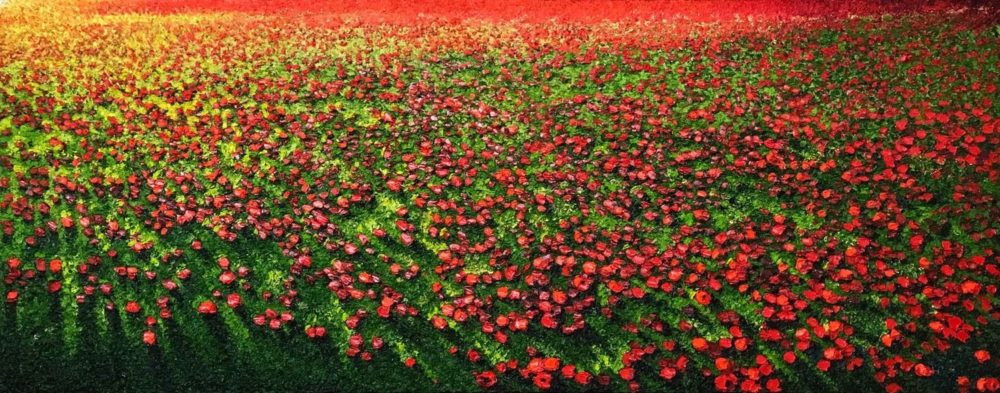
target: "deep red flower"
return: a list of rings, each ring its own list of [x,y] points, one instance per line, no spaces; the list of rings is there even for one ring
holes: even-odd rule
[[[535,375],[533,379],[533,383],[539,388],[545,390],[551,387],[552,378],[551,374],[547,373],[540,373]]]
[[[736,376],[732,374],[726,374],[715,377],[714,381],[715,387],[717,391],[726,392],[735,390],[738,381]]]
[[[493,386],[497,383],[497,378],[496,374],[492,371],[487,370],[479,373],[475,375],[476,382],[480,387],[485,388],[489,388]]]

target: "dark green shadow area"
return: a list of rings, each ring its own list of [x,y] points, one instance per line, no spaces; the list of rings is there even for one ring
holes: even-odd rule
[[[65,344],[59,319],[62,312],[55,300],[48,318],[34,324],[20,323],[15,305],[5,305],[0,323],[0,392],[60,391],[145,392],[165,391],[188,392],[234,392],[255,391],[278,392],[379,391],[426,391],[435,387],[419,370],[400,367],[398,356],[386,350],[378,352],[370,362],[347,358],[331,340],[310,341],[302,335],[270,332],[253,325],[248,316],[240,316],[250,333],[249,339],[237,340],[221,316],[204,317],[191,310],[177,310],[175,317],[158,327],[158,345],[150,347],[140,344],[137,337],[127,336],[126,331],[143,329],[139,321],[122,319],[117,311],[105,311],[102,304],[83,303],[76,310],[81,333],[73,349]]]

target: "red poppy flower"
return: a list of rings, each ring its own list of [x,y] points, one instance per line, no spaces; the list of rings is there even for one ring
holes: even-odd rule
[[[545,390],[551,388],[552,376],[548,373],[540,373],[535,375],[533,379],[533,383],[539,388]]]
[[[730,363],[729,359],[720,357],[715,359],[715,363],[716,369],[720,371],[721,372],[728,372],[730,369],[731,361]]]
[[[558,325],[558,323],[555,318],[548,314],[543,314],[540,321],[543,327],[550,329],[555,329]]]
[[[711,303],[712,299],[711,295],[707,292],[702,290],[700,290],[695,293],[695,298],[696,302],[702,305],[707,305]]]
[[[492,371],[487,370],[477,374],[475,374],[475,378],[478,385],[483,388],[489,388],[493,386],[497,383],[497,378],[496,374]]]
[[[560,358],[551,357],[543,359],[542,364],[542,368],[547,371],[554,371],[558,369],[561,363]]]
[[[49,262],[49,271],[54,274],[57,274],[61,272],[63,263],[60,259],[54,259],[50,261]]]
[[[198,313],[205,315],[215,315],[218,311],[215,303],[209,299],[205,301],[201,302],[197,308]]]
[[[703,351],[708,349],[709,345],[707,340],[703,338],[699,337],[695,337],[697,338],[692,339],[691,344],[693,348],[697,351]]]
[[[995,392],[1000,391],[1000,379],[993,377],[982,377],[976,380],[976,389],[981,392]]]
[[[236,279],[236,275],[231,271],[226,270],[228,271],[223,272],[219,277],[219,281],[224,285],[229,285],[235,281]]]
[[[715,377],[714,383],[717,391],[727,392],[735,390],[737,383],[737,377],[732,374],[726,374]]]
[[[238,293],[229,293],[226,298],[227,302],[227,305],[232,308],[237,308],[241,307],[243,303],[242,298]]]
[[[326,336],[326,331],[325,327],[319,326],[307,326],[305,329],[306,335],[311,339],[317,339],[322,338]]]
[[[443,317],[439,316],[435,316],[431,319],[433,324],[436,329],[442,330],[448,327],[448,323],[447,322]]]
[[[918,364],[914,366],[914,374],[921,377],[928,377],[934,374],[934,370],[927,366],[922,363],[918,363]]]

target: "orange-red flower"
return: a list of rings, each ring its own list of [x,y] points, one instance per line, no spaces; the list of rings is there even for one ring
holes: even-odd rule
[[[200,303],[197,308],[198,313],[205,315],[215,315],[218,310],[216,305],[212,300],[207,300]]]

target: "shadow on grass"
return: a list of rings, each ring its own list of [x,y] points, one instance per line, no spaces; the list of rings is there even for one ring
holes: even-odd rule
[[[17,380],[6,376],[19,376],[18,361],[21,357],[20,352],[20,339],[17,329],[17,313],[15,304],[4,304],[2,330],[0,333],[0,360],[0,377],[0,391],[15,391],[17,387],[13,385]]]

